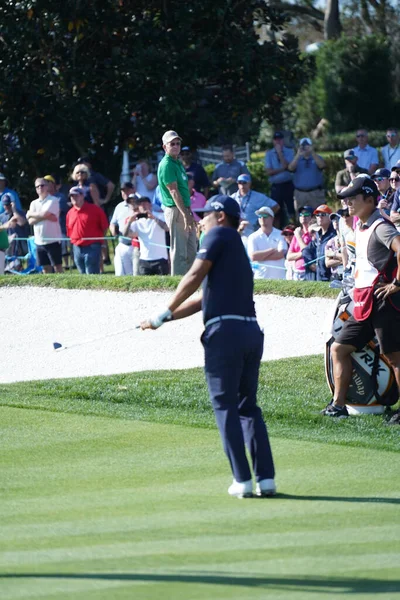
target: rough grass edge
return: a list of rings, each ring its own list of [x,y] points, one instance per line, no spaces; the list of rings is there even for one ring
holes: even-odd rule
[[[182,277],[172,276],[157,276],[117,277],[109,275],[82,275],[69,273],[57,275],[42,275],[38,274],[25,276],[14,276],[8,275],[0,276],[0,288],[15,287],[46,287],[56,289],[72,289],[117,291],[124,292],[163,291],[174,291]],[[315,297],[326,298],[336,298],[339,290],[330,288],[327,282],[292,281],[280,280],[255,280],[254,285],[255,294],[271,294],[288,297],[307,298]]]

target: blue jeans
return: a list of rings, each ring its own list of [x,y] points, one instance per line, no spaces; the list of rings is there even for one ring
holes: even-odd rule
[[[73,251],[74,261],[78,269],[81,274],[100,274],[101,243],[93,243],[89,245],[81,246],[73,245]]]

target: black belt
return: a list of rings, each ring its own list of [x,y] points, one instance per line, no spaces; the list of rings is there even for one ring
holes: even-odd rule
[[[317,190],[322,190],[323,188],[322,186],[318,186],[318,187],[304,189],[300,188],[296,188],[296,190],[304,192],[309,192]]]

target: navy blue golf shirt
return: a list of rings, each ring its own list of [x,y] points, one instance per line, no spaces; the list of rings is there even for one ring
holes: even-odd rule
[[[239,234],[235,229],[228,227],[221,227],[217,226],[207,233],[203,239],[201,247],[197,254],[197,258],[212,261],[212,267],[203,282],[203,298],[202,305],[204,322],[214,317],[230,314],[255,317],[255,310],[253,296],[253,275],[249,260]]]

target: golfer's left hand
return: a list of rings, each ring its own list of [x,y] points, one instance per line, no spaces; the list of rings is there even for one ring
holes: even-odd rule
[[[392,283],[386,284],[382,283],[378,283],[375,290],[374,294],[378,299],[383,300],[387,298],[389,296],[400,291],[400,288],[396,286]]]
[[[140,323],[140,327],[142,330],[149,329],[155,330],[156,328],[151,324],[150,320],[145,320]]]

